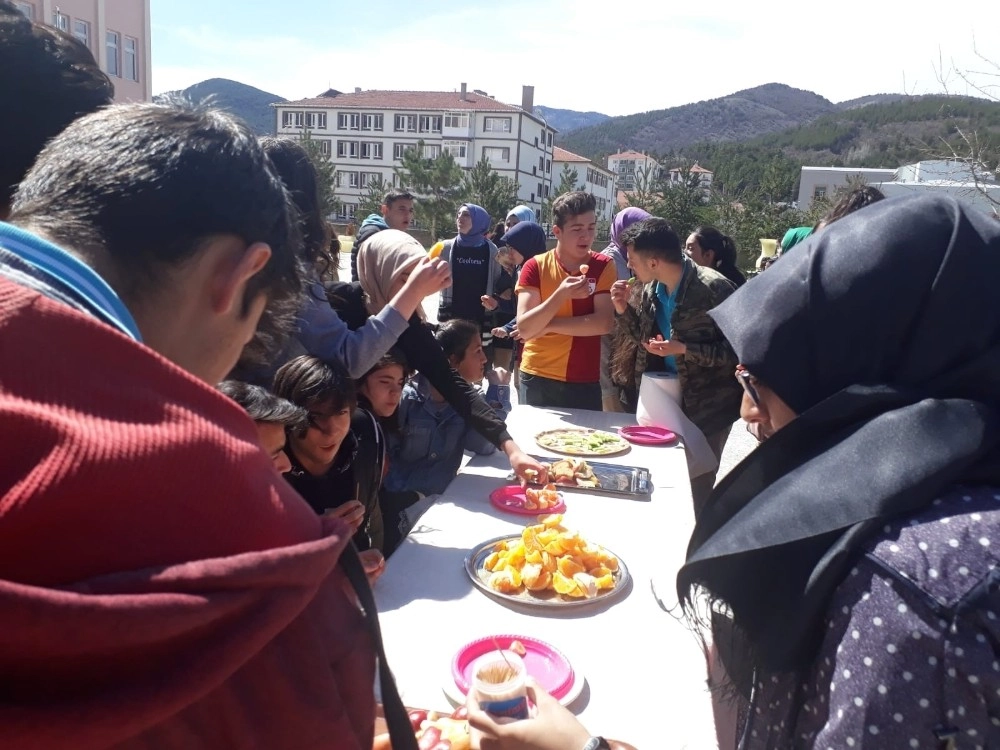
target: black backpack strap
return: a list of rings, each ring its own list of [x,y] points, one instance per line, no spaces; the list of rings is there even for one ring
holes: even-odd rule
[[[387,663],[375,602],[361,562],[354,544],[350,542],[341,554],[340,563],[359,600],[364,611],[364,615],[377,652],[380,687],[385,718],[389,731],[393,750],[418,750],[418,744],[406,710],[399,695],[394,679]]]

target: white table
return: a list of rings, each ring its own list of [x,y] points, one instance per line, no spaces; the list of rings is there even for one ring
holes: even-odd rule
[[[501,534],[516,534],[535,519],[503,513],[490,505],[488,494],[503,483],[509,467],[502,453],[471,461],[418,523],[416,528],[388,562],[386,571],[375,587],[387,654],[406,705],[451,711],[442,687],[449,678],[451,658],[462,645],[487,635],[510,633],[540,638],[562,650],[588,681],[581,696],[570,707],[591,731],[631,743],[641,750],[664,748],[717,748],[712,703],[706,688],[706,663],[699,644],[686,625],[662,609],[650,591],[654,577],[660,597],[675,604],[674,582],[694,523],[690,489],[683,447],[634,447],[624,455],[598,460],[650,468],[655,489],[650,502],[568,491],[564,524],[622,557],[634,581],[628,595],[604,604],[561,611],[513,609],[476,590],[465,572],[464,560],[471,548]],[[630,415],[577,410],[551,410],[518,405],[508,419],[509,430],[523,449],[536,455],[549,453],[536,446],[532,436],[541,430],[570,425],[612,430],[634,422]]]

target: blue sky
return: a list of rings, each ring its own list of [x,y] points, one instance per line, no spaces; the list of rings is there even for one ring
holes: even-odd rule
[[[929,15],[917,11],[918,4],[896,0],[821,5],[787,0],[715,0],[711,3],[631,0],[600,4],[586,0],[368,0],[359,3],[340,0],[152,0],[153,93],[184,87],[211,77],[231,78],[291,99],[316,95],[327,88],[456,90],[463,81],[504,101],[520,103],[521,84],[535,85],[535,104],[619,115],[666,107],[717,97],[770,81],[811,90],[836,102],[879,92],[940,93],[939,71],[952,93],[974,93],[952,70],[986,70],[973,48],[1000,62],[1000,46],[988,37],[1000,24],[1000,5],[988,0],[968,0],[948,19],[942,6]]]

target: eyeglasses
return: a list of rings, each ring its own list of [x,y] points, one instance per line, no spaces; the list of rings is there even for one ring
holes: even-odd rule
[[[753,377],[749,371],[741,365],[737,365],[735,376],[738,381],[755,406],[759,407],[760,403],[759,394],[752,381]]]

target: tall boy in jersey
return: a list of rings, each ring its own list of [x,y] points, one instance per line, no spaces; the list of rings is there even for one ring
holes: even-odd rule
[[[591,251],[596,232],[596,202],[593,195],[583,192],[571,192],[559,197],[553,205],[555,248],[524,263],[516,288],[518,299],[517,318],[518,334],[525,342],[520,369],[520,402],[533,406],[601,410],[600,367],[600,337],[611,330],[614,318],[610,289],[616,278],[614,263],[609,257]]]

